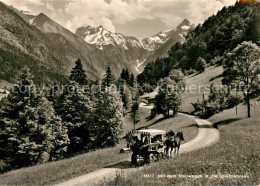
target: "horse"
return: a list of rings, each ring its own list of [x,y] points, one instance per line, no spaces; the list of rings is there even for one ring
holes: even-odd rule
[[[174,150],[175,155],[177,152],[177,156],[179,154],[180,144],[181,146],[181,141],[185,141],[184,140],[183,132],[178,132],[175,136],[171,136],[169,137],[165,140],[166,150],[166,154],[169,158],[170,157],[172,156],[173,148],[174,148],[175,152]],[[170,156],[169,155],[169,150],[171,147]]]

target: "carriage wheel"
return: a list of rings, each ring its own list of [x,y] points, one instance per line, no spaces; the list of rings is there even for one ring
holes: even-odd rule
[[[155,162],[156,157],[155,156],[154,154],[150,154],[149,157],[150,162]]]
[[[161,156],[163,160],[164,159],[166,158],[166,154],[163,152],[161,152]]]
[[[148,164],[151,162],[150,157],[150,155],[146,155],[145,157],[144,155],[144,162]]]
[[[131,160],[132,165],[137,166],[138,166],[138,159],[136,154],[132,153]]]
[[[164,157],[164,153],[161,152],[157,154],[157,159],[158,161],[163,159]]]

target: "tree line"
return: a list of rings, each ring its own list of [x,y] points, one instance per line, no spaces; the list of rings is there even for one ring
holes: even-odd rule
[[[73,155],[92,150],[116,145],[122,137],[125,125],[124,118],[127,108],[132,103],[131,99],[137,95],[133,87],[128,86],[122,91],[103,91],[91,92],[83,90],[87,85],[98,83],[88,80],[84,70],[80,58],[75,62],[75,66],[72,70],[68,81],[65,86],[64,91],[60,92],[55,88],[56,83],[47,91],[41,92],[35,85],[31,74],[28,68],[24,68],[17,83],[6,99],[1,101],[0,122],[0,172],[2,172],[17,168],[56,160]],[[126,83],[133,85],[133,80],[121,79],[115,80],[112,73],[109,66],[101,83],[105,89],[109,89],[113,85]],[[31,87],[36,87],[33,92]],[[130,75],[129,79],[133,77]]]

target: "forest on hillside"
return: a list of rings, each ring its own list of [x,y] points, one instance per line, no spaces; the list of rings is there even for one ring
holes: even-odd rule
[[[125,120],[123,119],[133,104],[133,99],[138,95],[134,86],[135,79],[133,75],[124,69],[121,74],[121,78],[115,79],[109,65],[101,82],[93,82],[88,79],[80,59],[78,59],[75,63],[67,82],[64,86],[56,84],[40,87],[34,83],[33,78],[28,67],[23,69],[17,82],[8,95],[0,101],[0,173],[19,168],[61,159],[68,157],[102,148],[114,146],[119,143],[124,134]],[[121,91],[114,90],[115,87],[121,87]]]
[[[259,39],[259,35],[256,29],[256,23],[258,19],[256,13],[259,6],[246,6],[238,3],[233,6],[225,7],[216,14],[208,18],[203,24],[199,24],[194,30],[189,32],[184,43],[183,44],[177,43],[168,51],[168,57],[163,59],[159,58],[155,61],[148,64],[142,74],[138,75],[138,82],[141,84],[147,83],[151,85],[155,86],[163,76],[167,77],[172,69],[181,69],[185,75],[191,74],[197,72],[202,72],[208,65],[221,65],[223,61],[223,56],[235,48],[236,46],[244,41],[251,41],[255,42]]]

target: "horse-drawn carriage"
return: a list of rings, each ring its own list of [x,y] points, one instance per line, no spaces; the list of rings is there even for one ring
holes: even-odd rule
[[[167,133],[163,130],[150,129],[146,129],[144,130],[138,130],[129,132],[127,136],[128,146],[132,151],[131,161],[133,165],[140,165],[140,161],[145,163],[149,163],[154,161],[158,161],[169,155],[170,157],[174,148],[177,149],[177,154],[180,147],[180,144],[182,140],[184,140],[182,132],[177,133],[177,135],[172,131],[171,131]],[[170,151],[170,156],[169,154]]]
[[[132,154],[131,161],[133,165],[139,165],[139,161],[142,160],[146,163],[149,163],[153,161],[158,160],[164,157],[165,148],[166,148],[164,143],[165,139],[166,132],[162,130],[150,129],[144,129],[146,130],[131,131],[129,134],[130,138],[129,143],[130,143],[130,147],[133,153]]]

